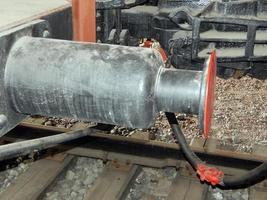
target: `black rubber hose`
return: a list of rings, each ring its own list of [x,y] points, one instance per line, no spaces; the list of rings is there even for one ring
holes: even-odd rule
[[[264,162],[259,166],[245,174],[239,177],[223,177],[223,181],[219,185],[225,189],[232,189],[249,187],[258,183],[266,179],[267,177],[267,162]],[[174,113],[165,113],[166,116],[170,124],[174,134],[181,149],[185,156],[185,157],[194,169],[196,170],[198,164],[203,163],[201,160],[190,148],[181,129],[180,128],[177,120]]]
[[[201,161],[197,156],[190,148],[186,140],[182,131],[179,126],[178,122],[174,113],[167,113],[169,112],[165,113],[165,114],[171,127],[179,145],[185,157],[194,169],[196,170],[197,166],[197,164],[201,163]]]
[[[245,188],[256,184],[266,179],[267,177],[267,162],[265,162],[263,163],[254,169],[243,175],[239,177],[224,177],[222,186],[223,186],[226,188],[232,188],[230,189],[237,188]]]

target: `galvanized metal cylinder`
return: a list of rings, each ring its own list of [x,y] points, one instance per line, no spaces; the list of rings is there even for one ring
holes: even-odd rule
[[[25,37],[17,41],[10,51],[5,70],[5,88],[11,105],[16,112],[27,114],[66,117],[137,128],[145,128],[151,126],[159,111],[197,113],[199,106],[199,101],[201,82],[201,72],[193,71],[187,72],[175,69],[171,70],[165,68],[159,53],[155,50],[145,48],[121,46],[102,44],[83,43],[59,40]]]
[[[197,71],[186,70],[168,69],[163,69],[158,79],[157,90],[156,95],[157,93],[157,105],[159,109],[164,111],[171,112],[177,112],[195,114],[199,113],[200,92],[203,72]]]

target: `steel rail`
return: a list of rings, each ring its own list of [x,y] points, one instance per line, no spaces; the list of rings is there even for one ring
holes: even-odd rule
[[[178,161],[183,159],[183,155],[176,143],[167,143],[156,141],[139,139],[120,136],[108,134],[101,130],[96,132],[92,132],[82,139],[69,142],[69,143],[55,147],[63,150],[67,149],[70,154],[93,157],[110,160],[115,160],[120,158],[120,155],[125,155],[123,160],[127,163],[130,159],[135,164],[157,167],[176,166]],[[227,150],[218,149],[216,146],[216,140],[211,140],[206,143],[206,148],[201,146],[202,142],[201,141],[195,142],[191,145],[192,149],[203,159],[210,164],[218,164],[229,167],[234,166],[241,169],[251,169],[256,166],[257,166],[267,159],[267,157],[263,155],[236,152]],[[21,127],[17,127],[14,131],[4,136],[2,139],[13,142],[15,141],[36,138],[61,132],[59,128],[55,128],[54,132],[52,127],[41,125],[23,123]],[[140,157],[147,157],[146,161],[140,163]],[[63,132],[70,129],[62,129]]]

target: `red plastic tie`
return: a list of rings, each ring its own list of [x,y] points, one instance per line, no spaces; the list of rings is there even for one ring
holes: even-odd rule
[[[224,175],[224,172],[218,169],[213,167],[209,167],[203,164],[198,164],[197,167],[197,173],[199,176],[201,181],[206,181],[210,183],[214,186],[219,184],[221,181]]]

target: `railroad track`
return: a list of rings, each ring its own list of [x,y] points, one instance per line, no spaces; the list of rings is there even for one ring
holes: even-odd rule
[[[49,155],[45,154],[42,158],[32,163],[27,171],[18,177],[14,184],[8,187],[4,192],[0,194],[0,199],[17,199],[21,200],[36,199],[47,199],[47,193],[57,187],[60,177],[66,177],[69,167],[81,157],[87,157],[93,160],[99,159],[103,161],[103,169],[92,185],[84,191],[83,199],[105,200],[120,199],[129,199],[129,195],[133,192],[140,193],[139,195],[143,195],[143,199],[178,199],[188,200],[211,199],[211,188],[205,184],[199,182],[199,181],[189,164],[185,161],[179,148],[176,144],[171,144],[155,141],[139,139],[107,134],[104,130],[99,130],[85,138],[66,143],[53,148]],[[227,175],[239,175],[257,166],[263,161],[267,161],[266,147],[257,145],[250,154],[230,151],[219,146],[219,141],[212,139],[208,140],[204,145],[204,140],[200,139],[196,139],[191,143],[191,147],[205,161],[224,170]],[[1,138],[5,142],[15,142],[72,130],[82,129],[90,126],[85,123],[77,123],[70,129],[52,127],[41,125],[43,122],[41,118],[36,119],[30,118],[22,123],[18,128]],[[139,183],[135,180],[141,179],[150,167],[157,168],[177,169],[177,171],[168,181],[164,176],[155,180],[150,180],[153,184],[157,186],[153,194],[144,193],[135,188]],[[263,182],[255,186],[251,187],[246,191],[250,200],[263,200],[267,199],[267,183]],[[72,197],[69,199],[80,199],[77,197]]]

